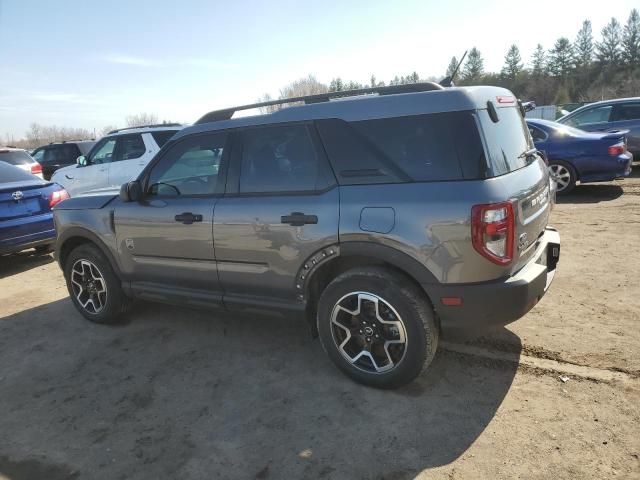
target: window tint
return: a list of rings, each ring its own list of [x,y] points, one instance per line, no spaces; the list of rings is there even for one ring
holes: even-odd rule
[[[620,121],[640,119],[640,103],[631,103],[618,105],[614,108],[614,121]]]
[[[114,162],[139,158],[144,154],[146,150],[144,142],[141,135],[137,134],[138,135],[129,135],[117,137],[117,145],[113,159]]]
[[[602,106],[589,109],[586,110],[577,114],[573,117],[566,123],[568,123],[573,126],[577,126],[596,123],[607,122],[609,121],[612,105]]]
[[[533,147],[526,130],[526,125],[518,108],[514,107],[497,108],[499,121],[495,124],[490,118],[487,110],[480,110],[479,113],[488,149],[491,176],[499,176],[514,171],[527,165],[527,158],[522,154]]]
[[[168,130],[166,131],[155,131],[151,133],[157,145],[161,148],[169,139],[175,135],[176,131],[174,130]]]
[[[0,150],[0,161],[2,161],[14,165],[22,165],[32,163],[33,161],[32,157],[25,151],[21,150],[16,150],[4,151]]]
[[[347,123],[340,120],[319,121],[318,126],[325,146],[341,184],[388,183],[456,180],[478,178],[483,170],[484,150],[471,112],[453,112],[447,113],[379,119]]]
[[[81,155],[79,148],[76,144],[66,144],[62,146],[62,161],[66,163],[75,163],[77,157]]]
[[[167,196],[174,197],[184,195],[202,195],[218,193],[222,190],[218,185],[220,167],[225,147],[227,134],[213,134],[192,137],[175,144],[167,151],[152,169],[149,176],[147,194],[153,196]]]
[[[542,141],[546,140],[547,136],[545,132],[544,132],[540,129],[536,127],[529,125],[528,127],[531,135],[534,141]]]
[[[323,166],[323,160],[315,150],[309,130],[306,125],[289,125],[249,129],[242,133],[242,157],[240,179],[240,193],[280,192],[289,191],[312,191],[323,190],[330,184],[328,176]]]
[[[43,163],[45,154],[45,149],[39,149],[35,151],[34,152],[32,156],[33,159],[40,163]]]
[[[44,157],[44,164],[48,164],[55,163],[62,161],[63,157],[61,148],[56,146],[51,146],[53,147],[49,147],[45,150]]]
[[[100,141],[95,147],[90,154],[89,164],[100,164],[109,163],[113,161],[113,155],[116,142],[116,138],[105,138]]]

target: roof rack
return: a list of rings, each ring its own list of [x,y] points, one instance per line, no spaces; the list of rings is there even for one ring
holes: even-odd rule
[[[113,130],[108,132],[107,135],[120,132],[123,131],[135,129],[146,128],[171,127],[182,126],[182,124],[178,123],[162,123],[160,124],[156,124],[142,125],[122,128]]]
[[[194,123],[199,124],[231,119],[235,112],[269,106],[301,102],[308,104],[327,102],[333,99],[370,94],[386,95],[421,92],[437,90],[444,90],[443,86],[433,82],[418,83],[399,85],[375,87],[360,89],[331,92],[306,96],[293,97],[256,103],[209,112]]]

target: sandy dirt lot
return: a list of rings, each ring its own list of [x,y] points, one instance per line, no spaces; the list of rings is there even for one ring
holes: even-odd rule
[[[309,478],[343,479],[580,478],[640,478],[640,175],[622,182],[581,187],[556,207],[552,221],[562,234],[562,260],[552,289],[526,318],[469,344],[476,352],[508,352],[520,362],[497,360],[491,355],[461,353],[453,346],[441,350],[430,369],[410,386],[394,391],[377,391],[354,384],[332,366],[304,324],[289,318],[239,317],[138,302],[127,323],[110,327],[89,324],[76,312],[67,296],[60,270],[49,256],[22,255],[0,259],[0,476],[13,480],[204,478],[286,479]],[[557,370],[534,366],[537,358],[553,359],[559,370],[582,364],[581,373],[562,383]],[[601,380],[608,373],[618,375],[610,380]]]

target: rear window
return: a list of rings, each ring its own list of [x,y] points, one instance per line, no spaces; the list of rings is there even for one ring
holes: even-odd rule
[[[0,160],[13,165],[20,165],[32,163],[33,161],[32,157],[25,151],[21,150],[11,151],[0,151]]]
[[[318,127],[335,171],[341,184],[389,183],[442,181],[480,178],[484,163],[484,152],[473,116],[471,112],[451,112],[445,113],[360,121],[347,123],[341,120],[324,120],[318,122]]]
[[[155,141],[160,148],[172,137],[176,134],[176,130],[170,130],[166,131],[155,131],[151,133]]]
[[[494,123],[490,118],[487,110],[480,110],[479,113],[487,146],[489,158],[489,176],[498,176],[506,174],[526,166],[527,160],[523,153],[533,148],[525,122],[518,108],[514,107],[497,108],[498,121]]]
[[[16,167],[0,161],[0,184],[6,183],[38,180],[38,178],[27,172]]]

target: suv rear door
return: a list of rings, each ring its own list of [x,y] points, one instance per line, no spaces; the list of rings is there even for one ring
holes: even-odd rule
[[[512,201],[514,208],[515,222],[513,262],[509,265],[509,271],[513,273],[523,266],[534,253],[537,240],[543,234],[548,222],[551,206],[549,178],[548,170],[542,158],[537,155],[524,155],[534,147],[523,118],[518,108],[514,104],[516,99],[510,106],[496,108],[497,121],[493,120],[487,109],[479,110],[478,115],[481,124],[487,151],[487,182],[499,201]]]
[[[629,130],[627,137],[628,147],[630,151],[634,153],[637,157],[640,153],[640,100],[625,102],[614,104],[612,115],[612,122],[611,127],[620,130]]]
[[[338,244],[339,191],[312,123],[295,123],[282,125],[251,127],[237,133],[237,141],[234,146],[225,196],[216,205],[214,219],[215,252],[220,281],[225,292],[225,305],[232,309],[250,305],[254,306],[291,304],[301,293],[299,277],[303,274],[305,262],[311,267],[314,255],[322,255],[324,248]]]

